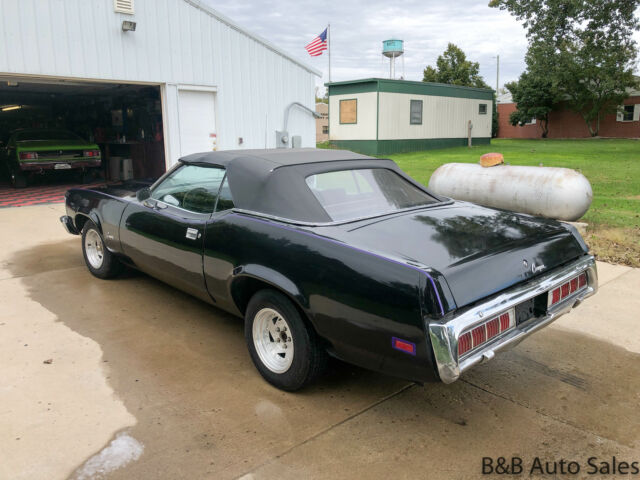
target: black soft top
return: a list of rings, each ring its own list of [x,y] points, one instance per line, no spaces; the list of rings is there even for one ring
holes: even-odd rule
[[[359,168],[386,168],[394,171],[424,191],[424,188],[405,175],[392,160],[379,159],[344,150],[310,149],[283,149],[243,150],[197,153],[183,157],[180,161],[187,164],[205,164],[219,166],[226,169],[229,186],[235,207],[240,209],[247,210],[297,221],[317,223],[331,222],[331,219],[308,187],[305,180],[307,176],[323,172]]]

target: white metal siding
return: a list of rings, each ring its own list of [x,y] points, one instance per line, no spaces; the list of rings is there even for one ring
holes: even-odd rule
[[[339,95],[331,95],[329,98],[329,130],[330,140],[376,140],[376,134],[377,92],[368,92],[364,93]],[[340,114],[339,110],[340,100],[345,100],[348,99],[357,99],[357,124],[340,124]]]
[[[491,137],[492,111],[492,101],[484,100],[436,96],[381,92],[379,102],[379,124],[378,139],[383,140],[445,138],[467,138],[467,123],[470,119],[473,125],[472,136],[486,138]],[[410,100],[423,100],[422,125],[410,125]],[[481,103],[487,104],[487,115],[479,115],[479,107]]]
[[[314,109],[315,72],[281,53],[274,47],[251,36],[232,24],[210,13],[196,0],[135,0],[135,15],[114,13],[113,0],[0,0],[0,75],[12,74],[108,81],[166,84],[164,90],[166,119],[165,132],[170,139],[178,129],[177,105],[173,105],[179,85],[196,85],[216,87],[218,143],[220,149],[275,147],[275,131],[282,128],[284,109],[294,100]],[[315,120],[298,109],[293,109],[289,121],[291,135],[303,135],[303,147],[315,146]],[[136,32],[121,32],[122,20],[136,21]],[[169,142],[170,160],[175,162],[179,148]],[[243,137],[243,145],[238,145],[238,137]]]

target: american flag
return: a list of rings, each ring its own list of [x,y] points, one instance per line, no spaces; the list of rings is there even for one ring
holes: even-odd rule
[[[327,49],[327,28],[322,33],[313,39],[305,48],[311,56],[320,56],[323,51]]]

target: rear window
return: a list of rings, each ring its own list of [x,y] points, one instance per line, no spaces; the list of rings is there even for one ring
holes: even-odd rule
[[[398,210],[436,203],[436,199],[419,189],[391,170],[380,168],[371,169],[356,169],[328,172],[312,175],[306,178],[306,183],[322,206],[333,221],[341,221],[390,213]]]

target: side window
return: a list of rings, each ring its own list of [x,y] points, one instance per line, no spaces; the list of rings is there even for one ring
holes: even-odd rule
[[[234,208],[234,204],[228,182],[228,179],[225,179],[220,190],[219,196],[216,208],[216,212],[227,210]]]
[[[482,115],[486,115],[487,113],[487,104],[481,103],[483,104],[479,104],[479,114]]]
[[[226,171],[222,168],[193,165],[183,165],[155,187],[151,193],[151,198],[182,209],[196,213],[212,213],[215,207],[217,194]]]
[[[410,100],[410,125],[422,125],[423,102],[422,100]]]

